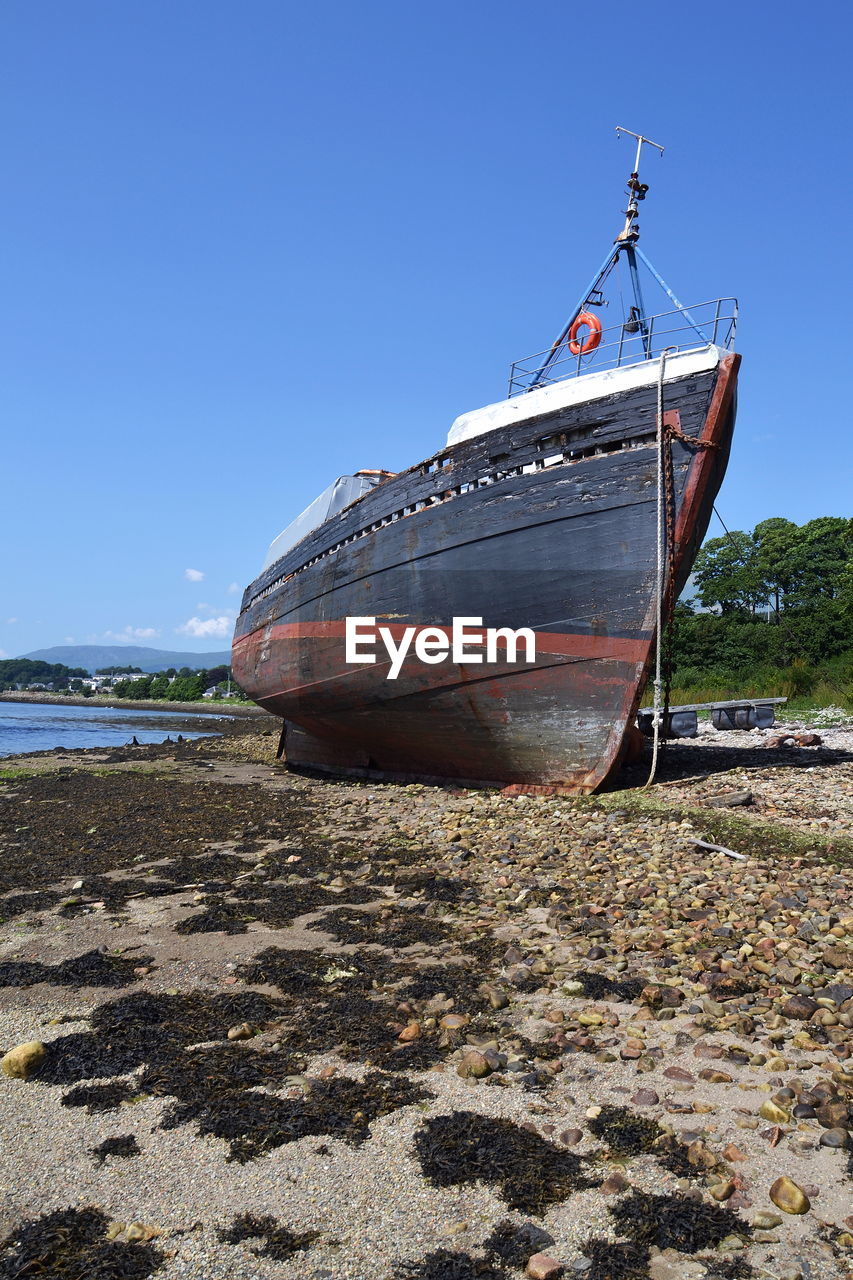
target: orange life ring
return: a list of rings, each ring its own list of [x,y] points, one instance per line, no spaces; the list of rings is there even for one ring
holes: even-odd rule
[[[568,335],[568,344],[570,352],[575,356],[588,353],[595,350],[600,343],[602,334],[601,322],[596,315],[587,311],[581,311],[573,322]],[[584,325],[589,329],[589,333],[582,344],[577,341],[578,332]]]

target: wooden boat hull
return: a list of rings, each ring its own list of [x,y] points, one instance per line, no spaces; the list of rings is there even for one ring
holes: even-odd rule
[[[655,446],[656,387],[647,384],[471,438],[380,485],[301,541],[247,589],[232,648],[235,678],[254,700],[285,720],[288,764],[346,773],[592,791],[603,783],[624,753],[650,664],[655,630],[657,457]],[[673,442],[676,535],[672,551],[674,589],[681,590],[709,521],[713,501],[724,473],[733,424],[738,355],[721,353],[717,366],[666,385],[666,420],[709,448]],[[408,626],[450,628],[453,617],[481,617],[484,628],[532,628],[537,636],[535,661],[454,663],[450,657],[429,666],[411,654],[393,681],[384,649],[369,666],[345,662],[345,619],[368,616],[398,638]]]

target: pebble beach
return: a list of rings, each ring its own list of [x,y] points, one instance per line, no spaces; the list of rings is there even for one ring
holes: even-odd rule
[[[0,1277],[191,1280],[513,1280],[517,1278],[842,1280],[853,1267],[853,722],[787,721],[781,730],[717,733],[705,725],[697,738],[667,745],[655,785],[642,791],[644,765],[625,771],[618,788],[588,799],[325,779],[291,773],[276,758],[277,722],[247,716],[219,740],[21,756],[3,762],[0,796]]]

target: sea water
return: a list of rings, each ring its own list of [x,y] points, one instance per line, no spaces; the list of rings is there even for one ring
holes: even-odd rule
[[[83,706],[56,703],[0,702],[0,757],[61,748],[111,747],[128,744],[134,735],[139,743],[160,743],[169,735],[174,740],[180,732],[185,739],[197,738],[217,733],[220,716],[212,714],[165,711],[144,711],[121,707]],[[210,728],[200,726],[210,721]]]

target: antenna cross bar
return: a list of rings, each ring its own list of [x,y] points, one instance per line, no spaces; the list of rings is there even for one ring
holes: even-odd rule
[[[637,140],[637,149],[634,169],[634,173],[638,175],[641,152],[643,144],[649,145],[657,149],[662,156],[665,148],[661,145],[642,135],[635,133],[620,126],[616,126],[616,131],[617,135],[626,134]]]

